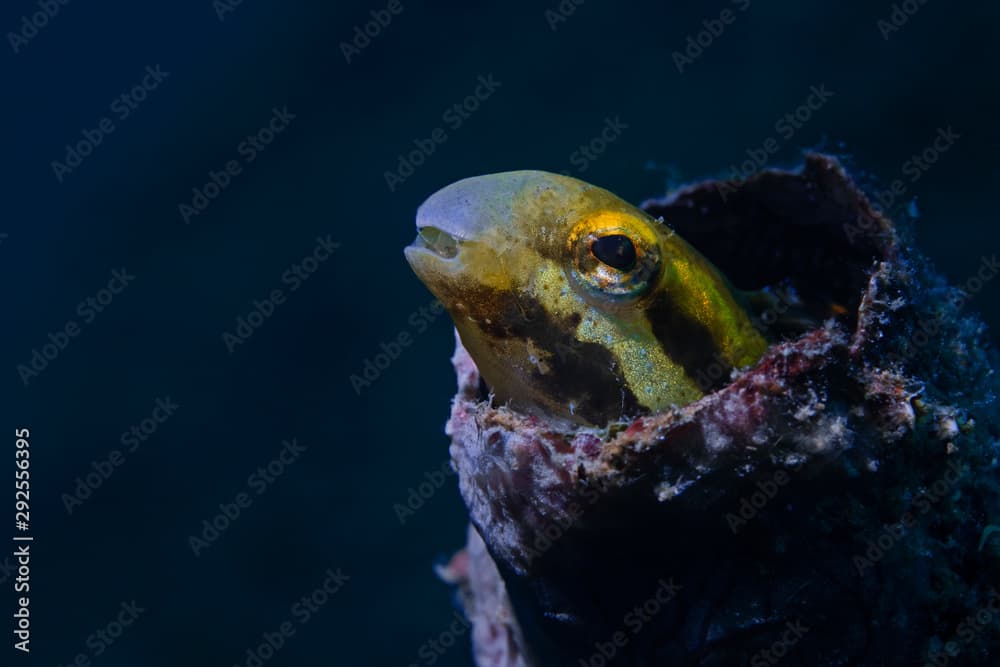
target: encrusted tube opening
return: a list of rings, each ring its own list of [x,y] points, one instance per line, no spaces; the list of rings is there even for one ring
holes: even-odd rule
[[[743,665],[793,632],[789,653],[808,665],[916,664],[950,631],[967,603],[993,584],[991,569],[968,567],[985,512],[1000,512],[996,491],[984,494],[971,470],[996,468],[996,434],[975,425],[989,423],[995,406],[947,395],[917,370],[935,365],[944,376],[961,367],[979,395],[994,393],[997,382],[979,330],[962,322],[943,294],[938,301],[923,294],[913,250],[903,250],[891,223],[874,210],[834,158],[810,154],[799,172],[766,171],[743,182],[701,182],[642,206],[663,219],[724,272],[739,290],[783,287],[795,300],[761,300],[755,307],[772,345],[759,363],[719,382],[721,387],[689,405],[602,427],[570,427],[482,401],[478,371],[460,342],[453,360],[460,382],[448,427],[453,462],[476,535],[466,577],[458,577],[474,624],[479,665],[586,665],[604,646],[614,646],[604,665]],[[949,341],[950,357],[937,344],[913,342],[932,312],[937,313],[937,338]],[[494,583],[489,595],[476,596],[484,577]]]

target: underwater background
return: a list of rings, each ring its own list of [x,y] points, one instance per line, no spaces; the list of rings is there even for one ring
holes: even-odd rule
[[[950,280],[961,285],[1000,247],[994,192],[1000,183],[997,72],[999,6],[988,2],[706,2],[614,3],[597,0],[481,4],[417,2],[266,3],[246,0],[151,3],[15,2],[3,5],[4,212],[0,218],[0,280],[6,379],[0,399],[12,471],[14,428],[30,427],[32,454],[32,652],[30,658],[5,646],[3,664],[177,665],[254,664],[295,665],[471,665],[468,632],[455,623],[453,595],[432,570],[463,544],[466,518],[453,475],[445,475],[448,442],[442,430],[454,391],[452,327],[403,259],[417,207],[434,190],[465,176],[527,167],[571,174],[637,202],[688,181],[797,164],[804,148],[834,152],[890,212],[918,214],[912,228],[918,245]],[[1000,321],[997,284],[986,284],[970,305],[995,332]],[[14,607],[8,549],[0,560],[5,611]],[[293,630],[267,660],[258,649],[285,624]],[[115,637],[111,622],[136,617]]]

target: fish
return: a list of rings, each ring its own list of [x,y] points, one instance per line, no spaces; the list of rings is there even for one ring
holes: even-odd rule
[[[769,343],[754,325],[741,296],[716,267],[661,219],[656,219],[608,191],[572,177],[542,171],[524,170],[477,176],[455,182],[434,193],[417,209],[417,237],[403,252],[413,271],[449,312],[462,343],[474,361],[493,398],[515,410],[572,424],[602,426],[692,403],[713,389],[712,378],[729,378],[733,369],[745,368],[760,360]]]

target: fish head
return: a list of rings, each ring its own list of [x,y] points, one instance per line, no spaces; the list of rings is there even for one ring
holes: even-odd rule
[[[463,342],[497,400],[532,413],[597,425],[674,405],[684,405],[704,395],[692,365],[712,362],[712,354],[721,353],[725,364],[763,352],[757,340],[741,343],[748,351],[724,350],[754,330],[716,269],[665,224],[607,191],[571,177],[539,171],[515,171],[469,178],[447,186],[427,199],[416,214],[417,238],[404,252],[413,270],[449,311]]]

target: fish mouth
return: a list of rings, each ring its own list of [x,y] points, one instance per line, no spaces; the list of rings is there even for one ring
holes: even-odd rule
[[[421,250],[432,252],[440,258],[448,260],[453,259],[458,255],[460,240],[453,235],[437,227],[431,226],[419,227],[416,239],[407,249]]]
[[[460,255],[462,239],[436,226],[418,226],[418,233],[413,242],[404,248],[404,256],[417,276],[433,292],[438,284],[448,276],[452,277],[464,273]]]

